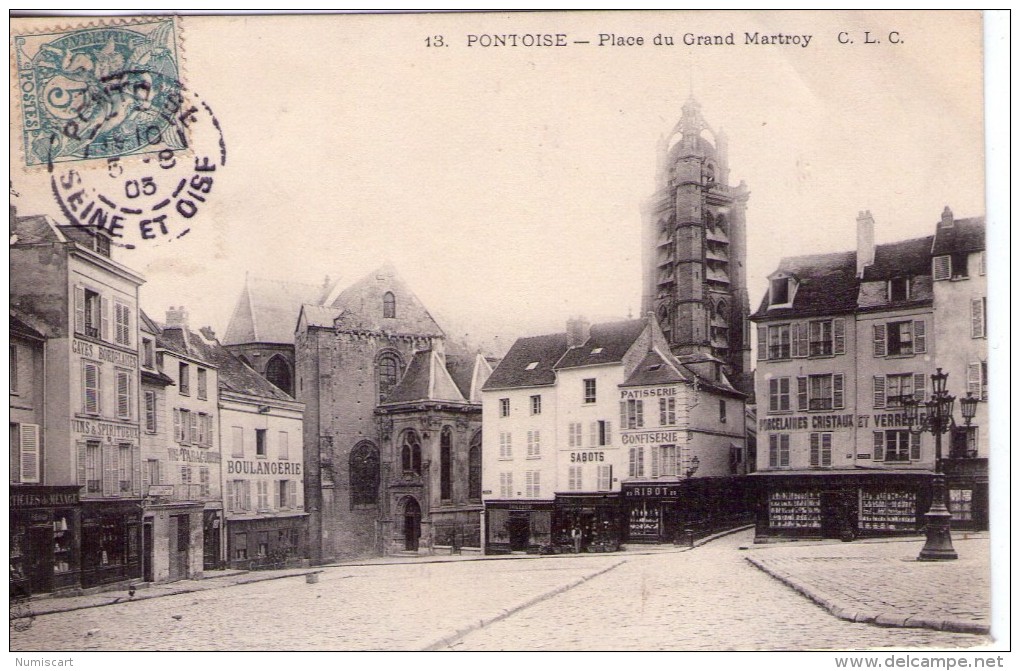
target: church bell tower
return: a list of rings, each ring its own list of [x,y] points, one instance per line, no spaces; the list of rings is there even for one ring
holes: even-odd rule
[[[732,384],[742,391],[750,392],[749,304],[746,281],[746,205],[749,193],[745,184],[729,186],[728,145],[725,133],[713,131],[703,118],[700,104],[691,96],[682,107],[681,119],[659,146],[657,191],[644,208],[642,312],[654,312],[673,353],[687,360],[716,358],[723,362],[723,368]]]

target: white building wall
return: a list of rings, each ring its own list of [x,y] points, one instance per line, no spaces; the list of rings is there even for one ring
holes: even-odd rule
[[[506,499],[552,499],[556,480],[557,406],[556,386],[544,386],[482,392],[483,449],[482,488],[483,500]],[[538,454],[528,455],[528,432],[538,432]],[[532,491],[530,496],[526,486],[529,472],[538,473],[538,494]],[[531,410],[531,396],[541,396],[541,413],[533,414]],[[502,416],[500,408],[502,399],[508,399],[510,408],[508,416]],[[508,497],[503,487],[505,474],[510,474],[512,487]],[[501,444],[509,436],[510,456],[501,453]]]
[[[627,455],[621,441],[620,432],[619,386],[624,380],[624,367],[622,363],[560,370],[555,391],[557,398],[557,459],[556,492],[583,491],[598,492],[598,467],[612,466],[612,483],[608,491],[619,491],[621,482],[627,474]],[[595,379],[596,398],[594,403],[584,403],[584,383],[585,379]],[[581,468],[581,487],[573,490],[569,488],[571,466]],[[571,444],[571,425],[580,425],[580,440]],[[600,429],[599,422],[604,423]]]

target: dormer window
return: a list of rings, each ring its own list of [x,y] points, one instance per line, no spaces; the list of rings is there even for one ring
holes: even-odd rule
[[[383,318],[395,318],[395,295],[391,292],[386,292],[383,297]]]
[[[910,299],[910,277],[901,277],[889,280],[887,286],[887,300],[891,302],[898,301],[905,301]]]
[[[593,355],[597,355],[602,353],[603,352],[603,348],[602,347],[598,347],[591,350],[591,354]]]
[[[790,307],[792,304],[793,294],[795,290],[794,279],[789,277],[781,277],[770,280],[769,295],[769,307]]]
[[[107,257],[111,257],[111,245],[110,238],[98,233],[93,233],[94,245],[94,250],[101,255]]]

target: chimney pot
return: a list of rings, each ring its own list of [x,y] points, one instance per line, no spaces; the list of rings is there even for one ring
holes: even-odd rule
[[[580,346],[590,338],[590,323],[585,317],[568,318],[567,325],[567,341],[568,347],[576,347]]]
[[[187,327],[188,323],[188,314],[184,306],[181,306],[175,309],[172,305],[166,312],[166,327]]]
[[[954,214],[947,204],[944,209],[942,213],[941,218],[940,227],[945,228],[952,228],[954,224]]]
[[[874,263],[875,250],[874,235],[874,226],[875,222],[870,210],[859,211],[857,219],[857,276],[862,277],[864,268]]]

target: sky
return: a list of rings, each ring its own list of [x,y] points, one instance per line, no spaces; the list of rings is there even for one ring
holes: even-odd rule
[[[142,308],[159,320],[169,305],[186,305],[193,326],[209,325],[222,335],[246,274],[318,284],[327,278],[347,284],[389,261],[450,334],[505,349],[519,336],[561,330],[570,315],[605,321],[640,314],[642,207],[656,190],[657,142],[672,131],[690,92],[698,99],[708,124],[729,134],[731,183],[746,182],[750,192],[747,214],[749,290],[755,307],[781,256],[853,249],[857,211],[867,209],[875,216],[877,243],[930,234],[946,204],[960,217],[985,214],[981,23],[978,13],[575,13],[312,17],[186,17],[182,22],[183,80],[212,109],[221,126],[229,157],[189,235],[171,244],[143,244],[115,252],[117,260],[143,273]],[[11,154],[12,202],[21,214],[45,213],[61,220],[44,173],[22,170],[15,136]],[[468,47],[468,34],[567,34],[568,47]],[[809,46],[744,44],[745,33],[811,35]],[[725,36],[733,32],[735,45],[682,45],[684,34]],[[598,46],[600,34],[644,37],[644,46]],[[658,33],[675,38],[672,47],[650,44]],[[448,47],[426,46],[425,38],[438,35]],[[882,43],[865,45],[864,30]],[[843,32],[855,43],[839,44]]]

